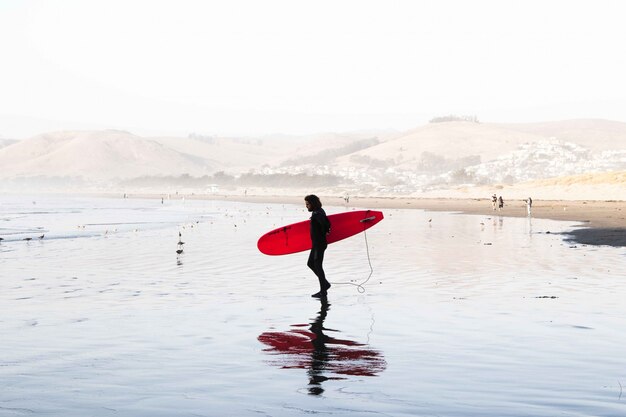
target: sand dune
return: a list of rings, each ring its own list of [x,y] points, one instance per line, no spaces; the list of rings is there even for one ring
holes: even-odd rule
[[[560,177],[534,181],[524,184],[519,185],[524,185],[537,187],[546,186],[569,186],[574,184],[583,185],[609,184],[612,185],[626,185],[626,171],[619,171],[617,172],[591,173]]]
[[[590,173],[578,175],[552,178],[507,185],[499,184],[484,186],[474,186],[454,187],[426,192],[414,195],[420,197],[443,198],[484,198],[494,193],[501,195],[506,199],[523,200],[530,196],[534,199],[551,200],[579,200],[626,201],[626,171],[603,173]]]

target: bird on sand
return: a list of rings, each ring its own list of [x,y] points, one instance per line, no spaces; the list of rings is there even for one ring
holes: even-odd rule
[[[179,232],[179,240],[177,244],[178,246],[178,250],[177,248],[176,252],[179,256],[182,252],[183,254],[183,248],[184,242],[182,242],[182,235],[180,231]]]

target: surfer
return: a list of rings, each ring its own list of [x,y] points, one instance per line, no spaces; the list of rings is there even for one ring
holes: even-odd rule
[[[319,198],[315,195],[307,195],[304,199],[307,210],[311,212],[310,225],[310,233],[312,246],[308,260],[307,265],[315,274],[318,278],[320,286],[320,291],[311,296],[318,298],[327,296],[327,290],[332,286],[326,279],[323,267],[323,263],[324,253],[327,247],[327,241],[326,237],[329,232],[331,226],[325,212],[322,208],[322,204]]]

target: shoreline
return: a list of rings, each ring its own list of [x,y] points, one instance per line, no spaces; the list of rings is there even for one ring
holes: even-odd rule
[[[584,245],[605,245],[617,247],[626,247],[626,201],[570,200],[534,200],[531,215],[534,218],[573,222],[574,229],[565,239]],[[490,216],[519,217],[527,217],[527,209],[524,200],[506,200],[503,209],[494,211],[489,198],[431,198],[352,196],[347,204],[342,196],[319,195],[324,205],[351,208],[355,207],[383,209],[420,209],[428,211],[439,211]],[[194,194],[182,194],[175,197],[202,200],[215,200],[239,202],[289,204],[303,204],[303,196],[275,195]],[[168,194],[138,193],[128,195],[132,198],[162,198]]]

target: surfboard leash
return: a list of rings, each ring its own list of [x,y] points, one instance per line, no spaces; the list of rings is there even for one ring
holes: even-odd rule
[[[359,293],[364,293],[365,289],[364,285],[368,282],[373,274],[373,269],[370,256],[368,239],[367,238],[367,232],[365,227],[363,231],[364,237],[367,257],[368,263],[370,270],[368,277],[364,281],[360,283],[348,282],[331,282],[331,284],[336,285],[352,285],[356,287]],[[363,223],[374,220],[376,217],[367,217],[359,222]]]

